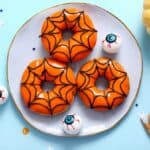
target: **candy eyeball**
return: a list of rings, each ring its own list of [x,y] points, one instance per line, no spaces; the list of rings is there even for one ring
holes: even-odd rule
[[[71,115],[66,115],[64,119],[63,120],[63,129],[65,133],[71,135],[75,135],[79,133],[81,129],[82,125],[81,119],[79,115],[75,114]]]
[[[6,88],[2,86],[0,86],[0,105],[4,104],[6,101],[8,97],[8,92]]]
[[[122,41],[119,35],[112,33],[108,34],[107,34],[105,38],[102,42],[102,49],[106,52],[111,54],[116,53],[117,53],[121,45],[121,41]]]

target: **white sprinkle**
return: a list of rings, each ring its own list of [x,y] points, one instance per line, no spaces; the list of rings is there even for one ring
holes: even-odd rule
[[[1,28],[4,24],[4,23],[1,19],[0,21],[0,26]]]

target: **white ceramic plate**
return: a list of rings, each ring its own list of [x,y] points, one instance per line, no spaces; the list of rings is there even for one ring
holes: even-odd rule
[[[10,47],[8,58],[8,80],[11,94],[18,110],[19,110],[25,120],[31,125],[42,132],[54,135],[61,136],[66,136],[62,130],[61,121],[65,114],[78,113],[81,117],[83,121],[83,126],[82,130],[78,136],[86,136],[91,135],[105,131],[115,126],[127,113],[131,107],[135,99],[139,89],[142,73],[142,61],[141,52],[139,47],[135,39],[127,27],[118,19],[110,13],[103,9],[97,6],[92,5],[83,3],[67,3],[50,8],[44,11],[39,13],[34,16],[23,25],[19,30],[14,38],[12,43]],[[72,64],[73,68],[76,73],[81,65],[90,59],[103,56],[108,56],[117,60],[124,66],[129,75],[131,85],[131,89],[129,94],[125,102],[121,106],[116,109],[112,111],[106,112],[96,112],[85,107],[76,95],[75,101],[67,112],[55,117],[50,117],[40,116],[31,112],[23,105],[22,100],[20,96],[20,80],[23,72],[27,65],[33,60],[42,57],[48,57],[47,52],[43,49],[40,38],[39,38],[41,26],[44,19],[56,11],[69,7],[78,8],[83,10],[90,16],[94,23],[95,27],[98,31],[98,38],[97,43],[93,51],[88,58],[80,62]],[[108,55],[101,51],[101,42],[107,33],[112,33],[110,32],[118,33],[122,37],[123,41],[120,51],[117,55]],[[35,46],[36,50],[32,50]]]

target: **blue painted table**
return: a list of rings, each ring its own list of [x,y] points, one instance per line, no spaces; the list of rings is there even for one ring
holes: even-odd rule
[[[138,96],[136,101],[128,115],[123,120],[118,126],[107,132],[94,136],[90,137],[78,138],[68,138],[56,137],[48,135],[43,134],[29,126],[22,118],[18,111],[16,109],[10,97],[8,103],[1,107],[0,108],[0,150],[15,150],[19,149],[24,150],[28,149],[39,150],[88,150],[92,149],[93,150],[101,149],[110,150],[108,149],[115,150],[119,149],[124,150],[128,149],[137,150],[150,150],[150,140],[148,136],[145,132],[139,120],[138,114],[143,111],[147,113],[150,112],[150,100],[148,96],[149,92],[149,82],[150,72],[149,68],[150,64],[150,37],[146,33],[141,21],[141,17],[142,11],[143,0],[128,0],[124,1],[118,0],[91,0],[82,0],[82,2],[89,2],[100,6],[108,10],[114,14],[122,20],[131,30],[137,39],[142,49],[144,63],[144,67],[143,78],[141,88]],[[77,1],[75,0],[37,0],[12,0],[14,1],[6,0],[4,1],[0,0],[0,25],[3,21],[4,25],[0,27],[0,84],[7,86],[6,73],[6,62],[9,45],[13,37],[20,26],[29,18],[36,13],[44,9],[60,3]],[[27,126],[30,130],[30,134],[26,135],[26,136],[22,134],[22,128]],[[138,107],[135,105],[138,104]]]

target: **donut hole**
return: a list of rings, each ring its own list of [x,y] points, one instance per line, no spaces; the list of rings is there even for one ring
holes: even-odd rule
[[[101,77],[96,80],[96,85],[98,89],[102,90],[106,90],[108,88],[109,84],[108,79],[107,81],[105,77]]]
[[[74,33],[72,32],[74,31],[72,31],[68,29],[69,30],[65,30],[62,32],[62,36],[63,40],[67,41],[68,40],[72,37]]]
[[[44,81],[42,84],[42,89],[47,92],[48,91],[52,90],[54,88],[54,84],[52,82],[48,81]]]

